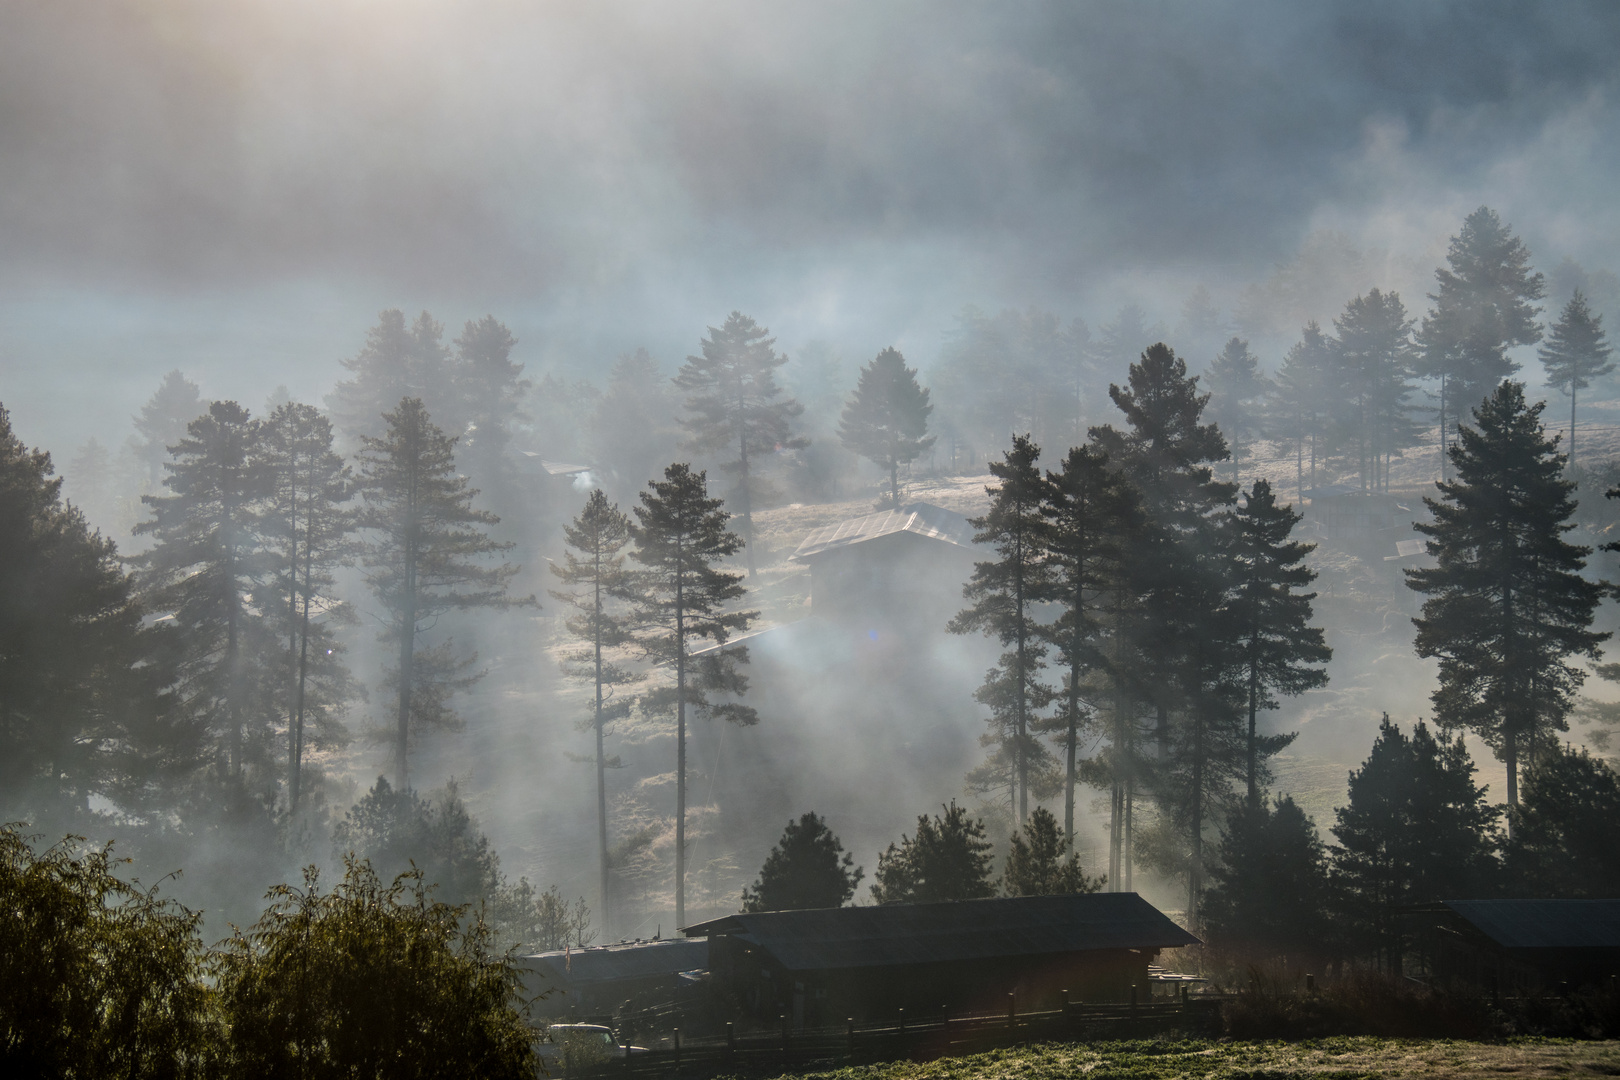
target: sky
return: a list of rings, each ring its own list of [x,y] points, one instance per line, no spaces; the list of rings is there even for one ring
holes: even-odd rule
[[[1099,322],[1128,298],[1170,323],[1184,295],[1203,283],[1223,308],[1321,229],[1337,230],[1405,266],[1408,308],[1466,212],[1489,203],[1525,238],[1544,270],[1561,257],[1616,270],[1620,7],[1604,3],[1272,2],[970,3],[510,2],[503,0],[10,0],[0,7],[0,395],[25,439],[66,457],[90,435],[116,447],[165,370],[181,367],[212,397],[236,397],[255,409],[277,385],[318,401],[383,307],[426,308],[452,326],[490,311],[512,326],[530,370],[591,374],[641,344],[671,367],[734,308],[771,327],[789,352],[819,338],[860,357],[892,343],[926,365],[962,306],[1036,305]]]

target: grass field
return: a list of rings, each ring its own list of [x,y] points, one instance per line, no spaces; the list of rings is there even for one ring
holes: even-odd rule
[[[1620,1041],[1518,1040],[1497,1044],[1444,1040],[1400,1040],[1373,1038],[1335,1038],[1302,1042],[1140,1042],[1105,1044],[1049,1044],[925,1062],[900,1062],[802,1074],[802,1080],[1072,1080],[1169,1080],[1182,1077],[1215,1080],[1263,1080],[1273,1078],[1352,1080],[1411,1077],[1438,1078],[1493,1076],[1521,1078],[1620,1076]]]

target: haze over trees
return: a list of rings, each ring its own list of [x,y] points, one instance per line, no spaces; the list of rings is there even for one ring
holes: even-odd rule
[[[1609,374],[1616,369],[1610,358],[1613,351],[1602,328],[1602,315],[1593,312],[1580,290],[1576,289],[1556,322],[1549,329],[1538,354],[1545,368],[1549,385],[1567,394],[1570,399],[1569,466],[1572,472],[1576,468],[1577,402],[1579,391],[1588,388],[1593,380]]]
[[[891,505],[897,510],[900,505],[899,469],[931,450],[936,437],[927,434],[930,412],[929,391],[919,386],[916,368],[907,368],[902,353],[888,347],[861,370],[857,387],[842,410],[838,435],[845,448],[874,463],[888,473]]]

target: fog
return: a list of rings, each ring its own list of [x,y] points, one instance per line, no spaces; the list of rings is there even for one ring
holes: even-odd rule
[[[834,445],[838,404],[861,364],[897,346],[928,382],[940,370],[964,310],[1037,309],[1087,323],[1094,339],[1126,306],[1203,369],[1232,331],[1272,369],[1311,318],[1327,325],[1346,300],[1372,286],[1398,290],[1415,315],[1447,245],[1470,210],[1489,205],[1527,244],[1550,276],[1565,259],[1588,272],[1620,270],[1620,14],[1611,4],[1565,3],[454,3],[379,0],[126,0],[104,5],[23,0],[0,8],[0,397],[23,441],[50,451],[60,472],[91,438],[117,455],[134,416],[174,368],[199,384],[202,398],[238,400],[256,413],[282,387],[293,399],[321,405],[383,309],[427,310],[447,325],[495,314],[516,337],[526,378],[606,389],[614,360],[643,347],[670,377],[706,331],[735,309],[756,317],[791,360],[780,377],[807,402],[803,425],[819,445]],[[582,493],[505,524],[542,612],[510,613],[456,624],[491,674],[459,704],[468,728],[423,743],[420,787],[455,778],[512,875],[595,899],[592,770],[567,759],[587,752],[581,700],[555,671],[564,639],[544,565]],[[980,711],[970,698],[986,660],[971,642],[941,663],[961,676],[956,711],[929,704],[941,740],[909,767],[901,758],[871,772],[827,748],[859,732],[771,733],[773,717],[729,734],[731,759],[700,729],[694,746],[694,807],[716,806],[714,821],[696,819],[692,905],[699,912],[733,903],[790,814],[823,811],[869,873],[915,816],[964,797],[961,774],[975,762]],[[1433,668],[1410,652],[1411,600],[1393,583],[1394,568],[1326,567],[1322,617],[1336,619],[1329,689],[1290,702],[1269,721],[1305,734],[1279,765],[1279,789],[1325,790],[1364,754],[1379,713],[1425,715]],[[614,774],[617,837],[668,816],[671,741],[664,729],[625,726]],[[788,522],[755,583],[767,625],[801,616],[808,583],[788,556],[804,529]],[[515,447],[597,466],[593,450],[613,433],[558,434],[583,411],[541,412]],[[700,763],[733,762],[755,779],[815,772],[845,776],[839,784],[804,781],[803,794],[847,805],[787,805]],[[387,766],[383,750],[362,742],[331,764],[331,805],[342,810]],[[877,475],[844,461],[824,519],[870,513]],[[1387,572],[1393,601],[1326,598],[1328,579]],[[132,511],[101,510],[82,479],[66,488],[99,525],[132,551]],[[355,675],[370,685],[374,711],[386,695],[368,623],[353,635]],[[669,931],[664,898],[649,885],[633,917],[615,918],[613,932]],[[1102,371],[1080,410],[1088,422],[1114,422],[1101,386],[1124,379],[1123,363]],[[1200,287],[1219,316],[1214,332],[1189,327],[1186,306]],[[1101,795],[1080,805],[1093,853],[1100,842]],[[1406,458],[1412,483],[1434,478],[1434,453]],[[1261,469],[1292,491],[1293,460],[1281,456]],[[798,701],[810,713],[833,711],[844,697]],[[1318,794],[1307,807],[1326,827],[1332,800]],[[625,506],[646,477],[616,477]],[[965,513],[982,479],[955,484]],[[862,785],[882,790],[870,807],[852,804]],[[1519,350],[1533,385],[1541,381],[1532,350]]]

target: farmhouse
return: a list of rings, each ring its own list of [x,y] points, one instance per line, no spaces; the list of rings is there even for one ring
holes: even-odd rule
[[[1051,1008],[1066,990],[1072,1000],[1127,1000],[1133,986],[1147,988],[1150,961],[1162,950],[1199,942],[1135,893],[1100,893],[730,915],[683,929],[688,936],[708,939],[711,984],[737,1007],[766,1022],[787,1015],[795,1027],[815,1027],[844,1018],[891,1017],[903,1006],[911,1016],[935,1017],[942,1011],[1002,1009],[1011,993],[1021,1008]]]
[[[1576,986],[1606,982],[1620,972],[1620,900],[1458,900],[1425,905],[1404,911],[1420,963],[1434,981],[1461,983],[1510,995],[1566,984]]]

